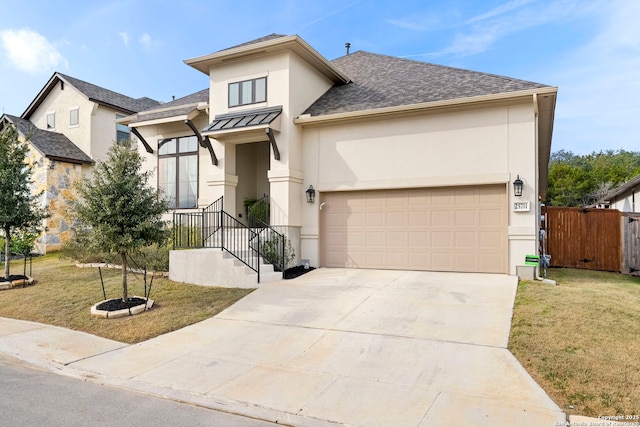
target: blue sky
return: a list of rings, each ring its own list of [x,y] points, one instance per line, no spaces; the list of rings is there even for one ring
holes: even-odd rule
[[[298,34],[329,60],[345,54],[344,42],[350,42],[352,51],[362,50],[513,77],[559,87],[552,151],[570,150],[577,154],[610,149],[640,150],[640,0],[471,0],[423,1],[343,0],[212,1],[198,0],[166,1],[32,1],[4,3],[0,17],[0,112],[20,115],[54,72],[58,71],[133,97],[147,96],[164,102],[208,87],[208,77],[183,63],[184,59],[200,56],[272,33]]]

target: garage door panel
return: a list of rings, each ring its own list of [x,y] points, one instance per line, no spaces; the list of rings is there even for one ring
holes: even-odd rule
[[[453,231],[435,231],[431,233],[432,248],[453,248]]]
[[[362,191],[325,193],[322,198],[326,205],[323,211],[323,229],[324,265],[332,267],[378,268],[447,271],[471,271],[505,273],[507,269],[507,202],[506,185],[373,191]]]
[[[455,226],[473,226],[477,225],[478,221],[478,214],[477,210],[473,209],[463,209],[461,210],[456,210],[454,214],[454,222]]]
[[[453,225],[452,212],[448,210],[444,211],[442,210],[436,210],[431,213],[431,225],[434,227],[449,227]]]
[[[478,241],[477,231],[473,230],[467,231],[455,231],[455,247],[461,249],[468,248],[474,250],[478,247],[477,241]]]

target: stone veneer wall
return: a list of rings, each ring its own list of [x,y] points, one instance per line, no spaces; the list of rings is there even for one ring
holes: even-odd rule
[[[33,189],[36,194],[42,193],[41,200],[42,204],[48,208],[51,216],[44,221],[45,230],[36,242],[36,252],[44,253],[59,250],[64,242],[75,237],[74,223],[72,218],[71,205],[76,199],[76,192],[73,184],[82,177],[82,165],[58,161],[53,162],[32,149],[28,161],[34,166],[33,177]]]

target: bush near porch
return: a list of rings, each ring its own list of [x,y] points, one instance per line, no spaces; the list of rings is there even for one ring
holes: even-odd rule
[[[532,376],[561,408],[569,414],[591,416],[640,415],[640,278],[614,273],[562,268],[548,270],[548,277],[558,282],[558,287],[537,282],[520,281],[516,297],[509,346],[511,351]]]

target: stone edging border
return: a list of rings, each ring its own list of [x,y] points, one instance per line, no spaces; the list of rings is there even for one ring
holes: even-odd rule
[[[122,270],[122,265],[103,263],[76,263],[76,267],[81,268],[96,268],[100,267],[102,268],[117,269]],[[147,271],[147,275],[151,277],[164,277],[169,278],[169,272],[153,271]],[[145,272],[142,270],[130,268],[129,267],[128,271],[135,273],[143,274]]]
[[[31,285],[34,283],[34,279],[31,277],[27,277],[26,282],[25,284],[25,279],[20,279],[8,282],[6,281],[0,281],[0,290],[4,290],[13,288],[28,285],[26,286]]]
[[[150,299],[147,302],[130,308],[112,311],[102,310],[98,310],[96,307],[104,302],[120,298],[112,298],[112,299],[101,301],[95,304],[91,307],[90,312],[92,317],[111,319],[119,318],[123,317],[132,316],[143,312],[148,309],[151,309],[154,303],[154,301]],[[137,296],[133,296],[132,298],[139,298],[145,301],[145,298]]]

